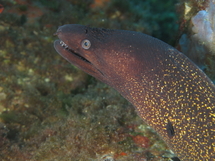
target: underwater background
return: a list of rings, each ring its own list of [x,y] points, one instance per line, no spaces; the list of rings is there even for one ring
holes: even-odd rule
[[[98,81],[72,65],[65,60],[54,50],[53,43],[57,38],[54,34],[59,26],[66,24],[79,24],[112,29],[132,30],[145,33],[160,39],[181,51],[193,60],[211,79],[215,82],[215,16],[215,0],[131,0],[48,0],[0,0],[0,7],[0,160],[5,161],[94,161],[173,161],[175,156],[168,148],[158,135],[138,117],[133,107],[112,88]]]

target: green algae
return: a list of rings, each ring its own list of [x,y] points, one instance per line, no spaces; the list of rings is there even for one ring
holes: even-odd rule
[[[18,9],[21,11],[27,11],[28,9],[29,8],[25,5],[22,5],[18,6]]]
[[[3,121],[4,120],[5,123],[16,123],[19,119],[20,118],[16,115],[18,114],[13,111],[10,112],[2,113],[0,117]]]

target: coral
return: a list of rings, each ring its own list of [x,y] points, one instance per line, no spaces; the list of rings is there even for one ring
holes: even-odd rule
[[[206,7],[206,10],[202,10],[197,13],[196,16],[192,17],[192,20],[193,26],[192,30],[194,33],[193,37],[198,39],[200,43],[204,44],[207,47],[215,54],[215,42],[214,44],[215,38],[215,0],[211,0],[207,9]]]
[[[204,0],[204,2],[202,2],[202,7],[204,3],[204,10],[198,9],[201,10],[191,17],[190,16],[191,24],[192,25],[188,25],[188,27],[187,31],[182,35],[179,41],[179,44],[182,52],[185,54],[198,65],[201,69],[205,71],[208,76],[214,81],[215,79],[215,69],[213,64],[215,63],[215,58],[214,60],[215,54],[215,15],[215,0],[209,0],[207,4]],[[200,6],[200,2],[198,2],[199,4]],[[192,6],[189,7],[192,8]]]

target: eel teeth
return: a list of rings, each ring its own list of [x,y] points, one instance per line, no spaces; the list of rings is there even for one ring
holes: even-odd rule
[[[68,49],[68,45],[66,44],[62,41],[60,41],[60,45],[66,49]]]

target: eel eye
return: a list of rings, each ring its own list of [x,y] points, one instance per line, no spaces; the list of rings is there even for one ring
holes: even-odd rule
[[[83,40],[81,44],[82,46],[82,48],[87,49],[89,49],[91,46],[91,42],[89,40],[85,39],[86,40]]]

